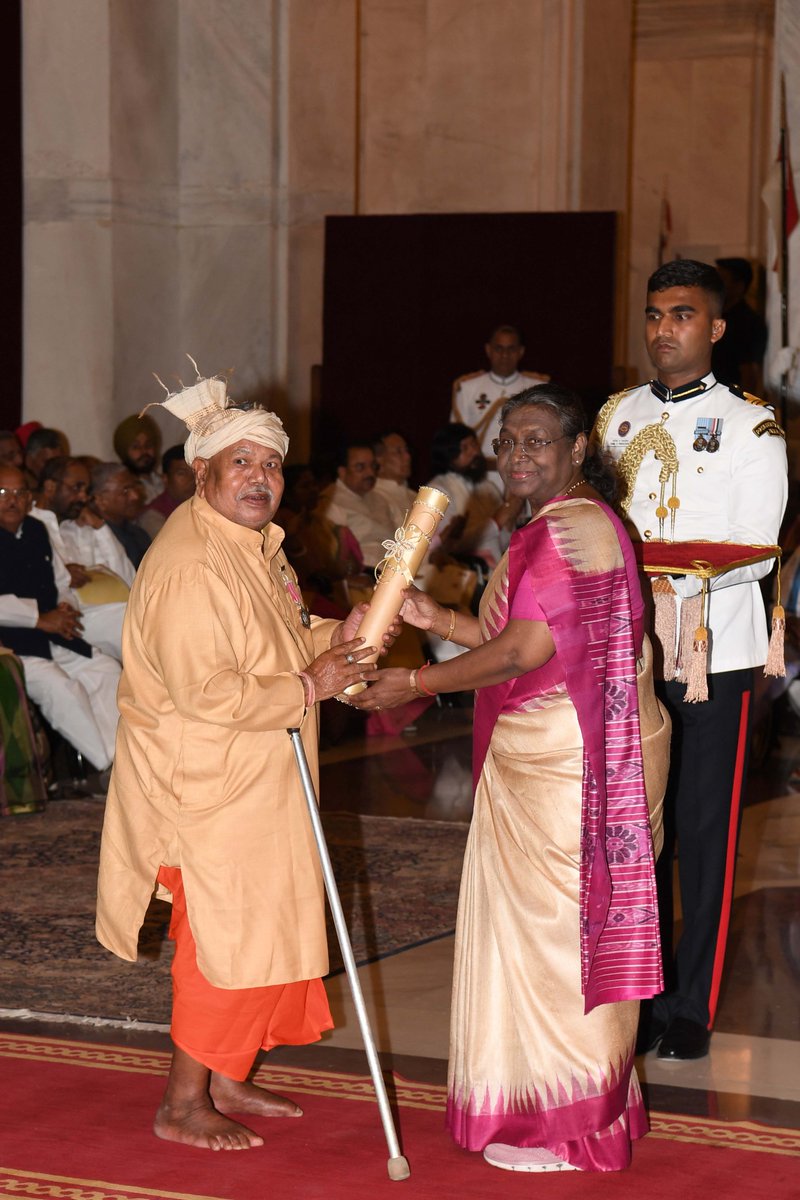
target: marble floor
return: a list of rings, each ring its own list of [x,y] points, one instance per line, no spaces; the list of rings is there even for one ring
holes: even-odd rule
[[[788,713],[781,714],[769,754],[749,775],[725,978],[710,1055],[696,1062],[663,1063],[652,1052],[637,1063],[650,1105],[662,1111],[753,1120],[794,1128],[800,1126],[800,723]],[[471,712],[469,707],[432,708],[419,718],[416,725],[396,737],[366,737],[352,714],[338,714],[323,726],[321,794],[324,809],[467,823],[470,815]],[[361,967],[359,976],[382,1062],[408,1078],[435,1083],[445,1081],[453,940],[449,934]],[[338,975],[327,982],[337,1027],[316,1046],[273,1050],[276,1060],[330,1070],[366,1071],[359,1029],[345,975]],[[50,1025],[37,1026],[56,1035],[167,1047],[166,1031]],[[33,1031],[31,1022],[11,1021],[0,1016],[0,1027]]]

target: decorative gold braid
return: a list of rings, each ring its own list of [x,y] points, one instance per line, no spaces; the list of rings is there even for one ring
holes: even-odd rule
[[[630,389],[626,389],[610,396],[597,415],[591,437],[592,444],[599,446],[604,445],[609,424],[621,400]]]
[[[624,492],[620,499],[620,507],[627,516],[632,501],[634,485],[645,456],[651,450],[662,465],[659,475],[659,481],[662,486],[662,492],[669,479],[673,477],[673,497],[675,493],[675,486],[678,468],[678,458],[674,441],[660,423],[646,426],[638,432],[626,448],[617,463],[617,471],[624,484]]]

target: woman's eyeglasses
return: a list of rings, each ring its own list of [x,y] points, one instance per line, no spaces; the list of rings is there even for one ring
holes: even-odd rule
[[[567,436],[563,434],[553,439],[541,439],[532,437],[519,439],[520,440],[504,437],[494,439],[491,444],[495,456],[513,452],[518,445],[522,452],[528,456],[536,454],[553,443]]]

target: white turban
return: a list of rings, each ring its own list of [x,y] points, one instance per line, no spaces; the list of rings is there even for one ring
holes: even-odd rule
[[[184,447],[185,460],[191,465],[195,458],[209,459],[222,450],[245,439],[278,451],[284,460],[288,449],[289,440],[277,415],[262,408],[243,410],[230,407],[226,380],[217,377],[201,378],[198,371],[198,383],[175,393],[168,393],[167,399],[160,405],[185,422],[190,431]]]

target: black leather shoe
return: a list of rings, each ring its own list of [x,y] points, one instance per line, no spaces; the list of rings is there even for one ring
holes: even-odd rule
[[[707,1055],[712,1032],[699,1023],[683,1017],[677,1017],[671,1023],[668,1030],[661,1040],[657,1058],[677,1061],[698,1059]]]
[[[668,1023],[650,1014],[646,1015],[643,1014],[638,1029],[635,1050],[636,1055],[645,1054],[657,1046],[668,1030]]]

